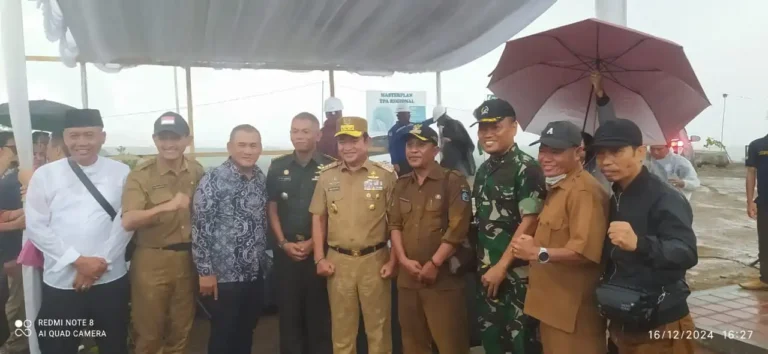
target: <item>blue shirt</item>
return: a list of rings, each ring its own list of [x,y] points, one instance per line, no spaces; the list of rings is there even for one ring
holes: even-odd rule
[[[266,253],[266,232],[267,228],[266,205],[267,200],[266,177],[258,167],[254,165],[254,176],[250,178],[240,173],[237,167],[230,159],[221,165],[211,170],[204,175],[199,184],[193,200],[192,221],[192,246],[193,256],[199,275],[204,276],[216,275],[218,283],[255,281],[267,271],[270,266],[270,260]]]
[[[407,141],[406,137],[414,124],[410,123],[404,124],[399,121],[398,120],[388,132],[388,147],[392,165],[393,164],[398,164],[407,163],[405,152],[405,148]],[[416,123],[426,127],[434,123],[434,119],[430,118],[420,123]]]

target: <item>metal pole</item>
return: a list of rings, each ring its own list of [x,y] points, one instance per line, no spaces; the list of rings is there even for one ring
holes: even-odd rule
[[[325,99],[324,94],[325,88],[325,84],[324,80],[322,81],[321,82],[321,111],[320,109],[321,115],[320,121],[321,123],[321,128],[326,118],[324,113],[324,101]]]
[[[441,76],[441,72],[437,70],[436,75],[436,96],[437,106],[442,106],[442,97]],[[439,140],[439,144],[440,149],[439,156],[441,162],[443,158],[443,154],[442,149],[444,145],[443,140],[443,130],[441,126],[437,124],[438,130]],[[433,113],[433,118],[436,118]]]
[[[334,72],[333,70],[329,70],[329,77],[330,95],[331,97],[335,97],[335,87]]]
[[[33,159],[29,105],[26,60],[24,38],[23,13],[21,0],[0,0],[0,43],[2,47],[2,59],[6,77],[5,83],[7,91],[10,117],[17,149],[18,160],[21,168],[26,169],[32,169]],[[41,273],[30,266],[22,266],[22,276],[25,305],[25,313],[28,320],[21,323],[20,327],[12,326],[11,331],[19,329],[23,331],[29,331],[28,340],[30,353],[36,354],[40,353],[37,339],[37,335],[31,320],[37,317],[42,298]],[[21,242],[26,242],[28,236],[24,230]]]
[[[596,17],[601,20],[617,24],[623,26],[627,26],[627,0],[595,0],[595,9]]]
[[[186,82],[187,106],[187,118],[190,130],[190,134],[192,135],[192,141],[190,145],[190,153],[195,153],[195,142],[193,105],[192,86],[191,70],[190,66],[185,68]]]
[[[175,101],[176,113],[180,114],[179,89],[178,84],[178,82],[177,67],[173,67],[174,87],[175,97]]]
[[[81,92],[81,96],[83,108],[89,108],[88,82],[87,81],[87,72],[86,63],[82,62],[79,64],[80,68]]]
[[[723,107],[721,123],[721,127],[720,144],[721,142],[724,146],[724,126],[726,114],[726,106],[728,94],[727,93],[723,93]]]

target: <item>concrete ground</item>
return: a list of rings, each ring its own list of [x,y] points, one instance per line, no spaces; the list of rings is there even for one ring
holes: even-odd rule
[[[757,276],[758,270],[747,265],[757,258],[756,226],[754,221],[747,217],[745,209],[744,181],[745,173],[744,166],[736,164],[723,169],[707,166],[701,167],[699,171],[702,187],[694,193],[691,202],[694,213],[694,228],[698,236],[699,264],[688,273],[688,280],[693,290],[703,290],[733,284]],[[254,334],[254,342],[253,353],[279,354],[278,343],[277,317],[271,316],[261,320]],[[208,324],[204,321],[198,321],[193,330],[192,338],[193,342],[190,354],[204,354],[207,340]],[[717,354],[704,348],[698,348],[696,354]],[[484,354],[481,348],[473,348],[472,354]]]

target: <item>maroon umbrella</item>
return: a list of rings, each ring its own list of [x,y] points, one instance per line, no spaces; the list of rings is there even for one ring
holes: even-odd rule
[[[492,73],[489,88],[496,96],[510,102],[516,110],[518,120],[526,131],[538,133],[552,120],[570,120],[583,127],[586,132],[593,133],[597,126],[593,89],[589,79],[592,71],[598,70],[602,73],[604,90],[611,99],[618,117],[633,120],[643,130],[645,143],[665,143],[710,104],[681,46],[675,43],[624,27],[593,19],[583,21],[507,42],[503,55]]]

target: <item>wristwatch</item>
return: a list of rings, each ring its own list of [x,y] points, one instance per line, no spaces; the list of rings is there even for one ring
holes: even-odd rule
[[[538,261],[543,264],[548,262],[550,258],[550,256],[546,248],[541,247],[538,254]]]

